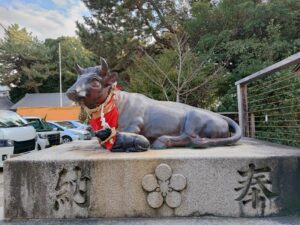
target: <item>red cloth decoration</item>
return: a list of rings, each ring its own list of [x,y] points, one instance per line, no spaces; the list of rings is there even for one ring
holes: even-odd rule
[[[114,102],[114,94],[104,107],[104,116],[107,123],[109,124],[110,128],[115,128],[116,131],[118,127],[118,110]],[[100,112],[97,112],[93,113],[89,122],[93,130],[93,131],[97,131],[103,128],[101,124],[100,116]],[[103,145],[106,149],[111,150],[116,140],[116,135],[113,135],[111,138],[101,145]]]

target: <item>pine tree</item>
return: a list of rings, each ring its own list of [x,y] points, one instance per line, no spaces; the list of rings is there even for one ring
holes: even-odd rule
[[[30,92],[40,92],[39,87],[42,85],[43,81],[47,79],[49,75],[49,71],[47,65],[49,58],[48,51],[46,47],[35,37],[24,28],[21,28],[16,24],[10,26],[6,29],[4,38],[0,42],[0,51],[1,83],[9,86],[13,88],[17,87],[17,89],[22,90],[23,93]]]
[[[142,0],[134,1],[136,0],[83,0],[86,5],[89,9],[91,13],[92,17],[85,17],[84,24],[77,23],[78,30],[78,34],[84,46],[94,52],[96,55],[104,57],[109,61],[111,66],[114,70],[121,71],[125,69],[128,65],[128,56],[135,50],[137,45],[149,44],[155,42],[163,48],[168,48],[171,46],[170,39],[168,34],[175,34],[181,27],[183,20],[187,16],[187,12],[178,5],[176,5],[176,1],[164,0],[152,0],[148,1]]]

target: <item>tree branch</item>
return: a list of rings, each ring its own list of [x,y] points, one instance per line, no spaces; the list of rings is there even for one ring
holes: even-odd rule
[[[154,79],[139,66],[138,63],[134,62],[134,63],[141,72],[152,82],[160,88],[161,88],[162,91],[167,101],[169,101],[169,99],[165,89],[163,85],[164,82],[160,83],[158,82]]]
[[[203,82],[200,85],[196,86],[195,87],[188,90],[180,94],[183,95],[190,94],[192,92],[202,87],[208,83],[210,81],[217,76],[219,72],[224,68],[220,66],[216,71]]]
[[[159,71],[160,72],[161,72],[170,84],[176,91],[177,88],[176,87],[165,72],[161,70],[161,69],[157,64],[153,58],[142,48],[140,49],[144,52],[148,59],[150,59],[155,66],[156,66]]]

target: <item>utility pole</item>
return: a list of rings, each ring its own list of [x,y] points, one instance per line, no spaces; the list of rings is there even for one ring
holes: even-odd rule
[[[59,44],[59,75],[60,89],[60,107],[62,107],[62,81],[61,66],[61,50],[60,41]]]

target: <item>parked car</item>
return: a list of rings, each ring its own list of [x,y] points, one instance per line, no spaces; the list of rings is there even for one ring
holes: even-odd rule
[[[39,150],[43,149],[45,144],[47,145],[44,147],[50,147],[56,145],[58,145],[62,143],[62,138],[60,132],[51,128],[45,120],[38,117],[31,117],[25,116],[27,117],[22,117],[28,122],[35,128],[38,135],[38,150]],[[46,143],[48,140],[48,144]]]
[[[3,161],[15,154],[19,154],[36,150],[36,146],[37,136],[35,129],[31,126],[29,126],[28,122],[16,113],[11,111],[5,110],[0,110],[0,152],[1,154],[0,167],[3,167]]]
[[[67,121],[63,121],[70,124],[78,129],[82,129],[87,131],[91,133],[91,137],[95,136],[94,135],[94,131],[93,133],[91,126],[89,125],[84,124],[79,122],[80,121],[74,120],[65,120]]]
[[[73,125],[71,122],[67,121],[56,121],[56,123],[62,126],[72,130],[73,131],[78,132],[79,135],[81,136],[80,139],[83,140],[90,140],[92,137],[91,133],[88,130],[84,129],[80,129]],[[79,132],[77,131],[81,131]]]
[[[67,120],[63,122],[67,122],[71,124],[78,129],[82,129],[87,130],[91,127],[87,125],[79,122],[80,121],[72,120]]]
[[[49,126],[56,129],[61,132],[63,143],[71,142],[72,141],[77,140],[81,140],[92,139],[89,137],[91,137],[90,133],[88,131],[77,129],[72,126],[72,128],[67,122],[67,124],[62,121],[48,121]]]
[[[42,150],[50,146],[49,142],[47,138],[41,138],[38,134],[37,136],[37,150]]]

